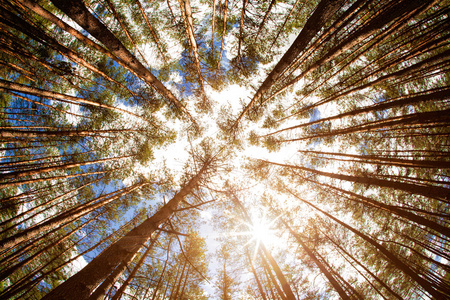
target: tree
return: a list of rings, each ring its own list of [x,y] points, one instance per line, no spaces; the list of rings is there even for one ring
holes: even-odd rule
[[[241,1],[191,0],[170,1],[108,0],[35,1],[13,0],[0,3],[0,299],[321,299],[445,299],[450,297],[449,261],[450,257],[449,121],[450,53],[449,0],[316,0]]]

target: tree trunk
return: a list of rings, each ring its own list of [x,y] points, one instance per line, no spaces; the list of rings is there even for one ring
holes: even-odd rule
[[[296,195],[291,191],[285,187],[285,190],[299,200],[310,206],[342,226],[361,238],[373,246],[379,251],[391,262],[400,270],[405,274],[418,283],[424,290],[437,299],[445,299],[445,295],[435,289],[428,281],[423,278],[400,259],[380,244],[373,239],[336,218],[309,202],[301,198]]]
[[[28,228],[14,235],[0,241],[0,251],[10,248],[25,240],[30,239],[43,232],[67,222],[69,222],[117,199],[148,183],[138,183],[130,187],[125,188],[118,192],[113,192],[104,196],[102,196],[87,203],[64,212],[59,215],[52,218],[51,219]],[[106,197],[112,195],[109,199]]]
[[[60,170],[66,170],[66,169],[78,167],[101,163],[134,157],[136,155],[125,156],[112,158],[101,159],[93,161],[89,161],[63,164],[55,166],[45,167],[36,169],[12,172],[0,174],[0,180],[12,179],[13,178],[18,178],[26,176],[30,176],[43,173],[55,171]],[[4,131],[0,131],[0,133],[2,132]]]
[[[249,252],[247,248],[246,249],[246,253],[251,269],[252,272],[255,278],[257,285],[258,289],[263,300],[267,300],[265,293],[262,287],[261,283],[259,279],[256,271],[253,264],[252,259]]]
[[[269,161],[261,160],[262,161],[274,165],[296,169],[305,171],[322,176],[357,183],[369,185],[373,185],[400,190],[410,193],[432,198],[445,202],[449,202],[450,198],[450,190],[446,188],[440,187],[435,186],[431,187],[430,186],[426,187],[414,184],[386,180],[368,177],[346,175],[342,174],[338,174],[320,171],[313,169],[300,166],[281,164]]]
[[[44,97],[48,99],[55,100],[71,104],[76,103],[80,103],[90,105],[97,107],[103,108],[122,113],[126,113],[146,122],[150,122],[142,117],[126,110],[89,100],[82,98],[76,97],[55,92],[24,85],[13,82],[0,79],[0,89],[15,91],[22,93],[32,94],[31,95]]]
[[[147,247],[145,252],[144,252],[134,268],[127,278],[111,299],[112,300],[119,300],[122,295],[125,291],[131,281],[135,276],[137,272],[141,267],[144,263],[150,251],[153,250],[153,246],[157,241],[160,234],[159,230],[151,240],[150,245]],[[99,300],[103,298],[97,298]]]
[[[250,102],[244,109],[231,127],[235,128],[243,117],[253,106],[269,89],[278,79],[280,74],[283,72],[306,47],[311,40],[321,29],[331,17],[341,6],[344,2],[344,0],[322,0],[318,5],[313,13],[306,23],[302,30],[293,43],[261,85]]]
[[[147,69],[141,64],[137,58],[132,55],[110,31],[106,28],[107,27],[92,15],[81,0],[52,0],[52,3],[93,36],[101,42],[114,54],[136,72],[136,74],[148,84],[153,87],[163,96],[182,112],[196,125],[196,122],[187,110],[171,92]]]
[[[186,196],[190,194],[197,185],[207,166],[206,163],[202,168],[174,197],[151,217],[129,232],[123,237],[95,258],[81,270],[55,289],[45,296],[43,299],[56,299],[60,300],[65,299],[79,300],[88,298],[97,285],[105,279],[122,261],[126,261],[129,256],[134,256],[157,228],[170,217],[180,203]]]

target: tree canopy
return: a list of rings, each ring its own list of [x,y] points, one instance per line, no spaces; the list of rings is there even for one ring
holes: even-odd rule
[[[0,299],[380,299],[450,299],[450,2],[446,0],[285,0],[274,1],[234,0],[0,0]]]

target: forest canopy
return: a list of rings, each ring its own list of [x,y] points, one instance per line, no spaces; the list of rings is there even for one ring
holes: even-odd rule
[[[446,0],[153,0],[0,0],[0,299],[8,299],[370,299],[450,299],[450,71],[450,1]]]

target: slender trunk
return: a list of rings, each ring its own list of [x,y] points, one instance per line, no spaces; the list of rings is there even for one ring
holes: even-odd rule
[[[264,137],[279,133],[284,131],[311,126],[317,124],[347,117],[354,116],[365,113],[370,113],[382,110],[385,110],[397,107],[403,107],[405,106],[423,102],[436,101],[443,101],[449,98],[450,88],[448,87],[444,87],[422,92],[399,97],[392,99],[386,100],[382,102],[369,106],[356,109],[337,115],[302,124],[286,128],[261,136]],[[282,121],[293,115],[280,119],[276,121],[277,123]]]
[[[142,186],[148,184],[144,182],[135,184],[132,186],[124,188],[119,191],[113,192],[95,199],[87,203],[64,212],[46,221],[26,229],[14,235],[0,241],[0,251],[13,247],[23,241],[31,239],[37,235],[50,229],[58,226],[64,223],[69,222],[78,218],[125,195]]]
[[[369,206],[386,211],[387,212],[398,216],[405,219],[416,223],[424,226],[442,234],[442,236],[446,236],[449,237],[449,231],[447,227],[418,215],[409,212],[407,207],[396,206],[387,204],[346,190],[341,188],[336,187],[328,184],[318,182],[307,178],[302,178],[305,180],[321,186],[324,191],[330,191],[330,189],[334,190],[340,193],[347,195],[349,195],[345,198],[353,202],[362,203]],[[426,213],[430,213],[427,211],[419,210],[419,212]]]
[[[226,32],[227,24],[227,16],[228,4],[228,0],[225,0],[224,8],[223,25],[222,35],[221,42],[221,49],[220,49],[218,61],[217,66],[217,71],[220,67],[221,61],[223,53],[224,43],[225,36]]]
[[[232,128],[236,128],[236,127],[242,118],[269,89],[278,79],[280,74],[283,72],[306,47],[311,40],[321,29],[325,24],[341,6],[344,2],[344,0],[322,0],[318,5],[313,13],[306,23],[302,30],[293,43],[261,85],[249,103],[240,114],[232,126]]]
[[[243,37],[243,31],[244,21],[247,3],[248,3],[248,0],[243,0],[243,2],[241,12],[240,24],[239,31],[238,46],[237,59],[240,60],[241,58],[241,49]]]
[[[185,278],[184,275],[185,270],[188,263],[187,261],[184,261],[183,266],[181,270],[180,278],[178,279],[178,283],[176,283],[176,287],[174,287],[174,291],[172,292],[174,300],[179,299],[177,298],[178,294],[179,290],[180,290],[181,284]],[[172,299],[172,294],[170,298]],[[114,299],[112,300],[116,300],[118,299]]]
[[[189,278],[191,265],[189,265],[187,269],[183,285],[178,299],[184,299],[184,292],[187,285],[188,280]]]
[[[387,249],[373,239],[352,227],[341,221],[309,202],[299,197],[291,191],[289,189],[285,188],[287,192],[299,200],[313,208],[350,231],[361,238],[365,241],[373,246],[385,256],[387,260],[394,264],[397,268],[407,275],[421,286],[424,290],[437,299],[444,299],[446,296],[432,286],[430,283],[413,270],[399,258],[392,253]]]
[[[263,18],[263,19],[260,24],[256,35],[254,40],[256,44],[258,38],[261,31],[264,26],[268,16],[271,11],[273,7],[276,3],[277,1],[275,0],[271,0],[271,1],[267,10]]]
[[[261,283],[259,279],[256,271],[254,267],[252,259],[249,252],[247,248],[246,249],[246,253],[251,269],[252,272],[255,278],[257,285],[258,289],[263,300],[267,300],[265,293],[262,287]]]
[[[13,27],[16,29],[21,31],[36,40],[39,41],[45,45],[53,48],[61,54],[65,56],[74,62],[101,76],[107,80],[119,86],[130,93],[134,94],[128,87],[112,78],[108,75],[82,58],[74,51],[66,47],[58,42],[57,40],[40,30],[36,27],[30,24],[26,24],[24,20],[12,14],[7,14],[9,15],[2,14],[8,21],[4,20],[8,25]]]
[[[168,245],[167,248],[167,254],[163,269],[162,268],[161,274],[158,281],[156,286],[153,290],[152,296],[151,300],[155,300],[157,293],[158,290],[165,274],[165,272],[169,259],[170,250],[170,246],[172,239],[169,239]],[[144,298],[145,300],[145,295]]]
[[[259,246],[262,251],[267,258],[267,259],[274,270],[277,277],[281,284],[281,286],[286,296],[286,299],[291,300],[295,300],[295,297],[290,287],[290,286],[281,270],[278,264],[262,242],[261,241]]]
[[[196,69],[198,77],[198,81],[200,86],[203,98],[206,99],[206,95],[204,89],[203,77],[201,71],[200,61],[198,47],[195,37],[193,24],[192,11],[191,6],[189,0],[179,0],[180,8],[182,13],[185,26],[188,38],[189,43],[191,47],[191,52],[193,56]]]
[[[449,202],[450,198],[450,190],[446,188],[434,186],[433,187],[429,186],[426,187],[408,183],[392,181],[368,177],[355,176],[325,172],[301,166],[281,164],[269,161],[261,160],[262,161],[270,164],[289,168],[302,170],[308,172],[322,176],[361,184],[372,185],[400,190],[410,193],[432,198],[445,202]]]
[[[52,0],[52,3],[93,36],[103,43],[109,50],[136,72],[136,74],[148,84],[153,87],[179,110],[182,112],[196,125],[196,122],[187,110],[173,94],[138,60],[131,54],[111,32],[107,29],[105,25],[92,15],[81,0]]]
[[[40,6],[36,3],[29,0],[15,0],[17,1],[45,19],[46,19],[54,23],[61,28],[72,35],[85,44],[88,45],[98,51],[107,56],[129,70],[134,74],[138,75],[132,70],[121,60],[107,50],[102,46],[96,43],[82,34],[66,23],[57,17]],[[128,89],[126,90],[133,96],[142,100],[146,101],[148,100]]]
[[[15,91],[21,93],[26,93],[34,96],[38,96],[44,97],[48,99],[55,100],[72,104],[74,103],[72,102],[85,104],[107,109],[114,111],[131,115],[137,118],[146,122],[150,122],[144,118],[138,115],[123,109],[100,103],[82,98],[45,90],[33,87],[20,84],[13,82],[0,79],[0,90],[8,90]]]
[[[10,182],[4,183],[0,183],[0,188],[10,187],[15,186],[33,183],[36,183],[46,181],[50,181],[62,179],[72,178],[82,176],[86,176],[102,174],[107,173],[112,171],[114,170],[107,170],[103,171],[91,172],[86,172],[78,174],[65,175],[59,176],[55,176],[44,178],[38,178],[25,180]]]
[[[280,143],[297,141],[318,138],[364,132],[371,132],[383,129],[387,131],[402,130],[418,128],[430,128],[430,126],[445,127],[450,123],[450,109],[446,109],[446,110],[423,112],[412,114],[389,118],[387,119],[374,121],[359,125],[351,126],[341,129],[331,130],[325,133],[319,133],[298,138],[282,140],[279,141]]]
[[[105,0],[108,6],[114,17],[118,22],[123,31],[134,48],[140,55],[144,62],[148,65],[149,65],[145,58],[145,57],[141,52],[132,38],[127,28],[120,17],[113,4],[111,1],[112,0]]]
[[[212,32],[211,45],[211,52],[214,56],[214,46],[215,38],[214,40],[215,34],[215,27],[216,9],[216,0],[213,0],[212,7],[213,5],[212,20],[212,29],[211,34]]]
[[[150,245],[147,247],[145,252],[144,252],[134,268],[127,278],[116,293],[114,295],[111,299],[112,300],[119,300],[122,295],[125,291],[131,281],[135,276],[138,270],[141,268],[145,261],[148,255],[153,249],[154,244],[156,243],[160,234],[159,230],[151,240]],[[98,300],[103,299],[101,298],[97,298]]]
[[[440,67],[443,60],[445,64],[447,59],[450,57],[450,49],[410,66],[403,69],[380,77],[374,80],[369,82],[349,89],[331,97],[322,100],[318,102],[301,109],[301,110],[296,113],[297,114],[302,112],[338,99],[342,97],[350,94],[376,85],[394,79],[398,79],[403,77],[407,75],[413,74],[424,70],[431,69],[436,69]],[[293,84],[295,81],[291,81],[284,89]],[[275,93],[278,94],[279,92]]]
[[[286,299],[295,300],[295,297],[290,286],[285,277],[279,266],[271,254],[267,249],[264,244],[260,240],[259,246],[275,272],[276,275],[281,284],[281,286],[286,296]],[[236,196],[233,193],[230,198],[240,209],[244,216],[245,221],[250,224],[252,224],[251,218],[245,208]]]
[[[339,153],[330,152],[312,151],[305,151],[299,150],[299,152],[308,154],[321,155],[321,158],[328,158],[323,156],[340,156],[346,158],[355,158],[354,160],[340,159],[335,159],[333,160],[367,163],[381,165],[387,165],[401,167],[407,167],[430,168],[439,168],[446,169],[450,168],[450,162],[442,160],[432,160],[404,159],[392,157],[382,157],[375,155],[362,155]]]
[[[278,299],[277,298],[275,294],[272,286],[270,278],[268,274],[266,265],[263,265],[264,269],[264,270],[263,274],[265,275],[265,279],[266,281],[264,286],[268,288],[271,296],[272,296],[272,300]]]
[[[394,20],[398,23],[407,24],[407,20],[416,15],[437,2],[437,1],[404,0],[398,2],[379,13],[366,24],[358,30],[336,46],[328,51],[326,55],[322,56],[319,60],[315,62],[306,70],[285,85],[269,98],[272,98],[303,78],[316,70],[321,66],[329,62],[336,57],[359,43],[368,37],[376,33],[386,25]],[[398,28],[392,25],[385,30],[392,31],[394,27],[398,30]]]
[[[96,216],[90,219],[73,230],[69,232],[63,236],[56,239],[51,243],[40,249],[35,253],[22,260],[10,267],[1,271],[0,276],[0,281],[2,281],[19,269],[22,269],[32,262],[38,257],[42,254],[44,254],[51,249],[62,243],[69,238],[76,232],[80,230],[85,226],[94,221],[104,213],[101,213]]]
[[[0,175],[0,180],[24,177],[25,176],[30,176],[38,174],[60,170],[68,170],[66,169],[96,164],[103,163],[111,161],[119,160],[121,159],[134,157],[136,155],[131,155],[127,156],[117,157],[111,158],[101,159],[93,161],[89,161],[63,164],[55,166],[45,167],[36,169],[20,171],[5,173]]]
[[[159,39],[155,31],[151,25],[149,20],[140,2],[140,0],[136,0],[135,2],[138,6],[142,16],[144,18],[148,28],[156,44],[158,50],[165,63],[167,63],[167,60],[165,52],[161,46]]]
[[[278,39],[290,17],[295,9],[300,0],[296,0],[296,1],[290,10],[288,16],[285,17],[284,19],[285,19],[282,25],[279,29],[278,32],[271,45],[269,48],[269,52],[270,52],[275,43]]]
[[[277,292],[277,293],[282,300],[286,300],[288,299],[282,290],[275,278],[265,257],[263,256],[261,256],[261,257],[268,279],[272,284]]]
[[[103,176],[99,178],[91,181],[82,185],[63,194],[43,203],[39,205],[35,205],[34,207],[14,216],[11,218],[4,221],[0,223],[0,227],[2,228],[1,234],[10,229],[5,227],[8,223],[13,222],[32,212],[56,202],[57,201],[65,197],[86,187],[95,183],[104,178],[104,176]],[[18,225],[19,224],[13,224],[14,227]],[[38,213],[42,213],[44,211],[42,211]],[[28,220],[28,218],[24,220],[24,221]]]
[[[372,272],[366,267],[357,259],[352,255],[349,253],[341,246],[324,232],[322,232],[327,238],[329,240],[341,251],[355,262],[366,272],[388,291],[390,293],[398,299],[403,300],[404,298],[394,291],[382,280]]]
[[[6,93],[15,97],[34,104],[37,105],[47,108],[50,110],[54,111],[68,115],[77,117],[85,119],[91,119],[90,117],[74,113],[60,109],[56,107],[39,102],[29,98],[10,91],[8,90],[4,90],[4,89],[0,87],[0,90],[2,90],[6,92]]]
[[[170,217],[182,200],[189,194],[190,194],[197,185],[207,166],[206,163],[199,172],[166,204],[161,208],[154,215],[132,230],[102,253],[95,258],[81,270],[44,297],[43,299],[72,299],[76,300],[85,299],[90,295],[97,285],[105,279],[122,261],[126,261],[129,256],[134,256],[155,230]]]

